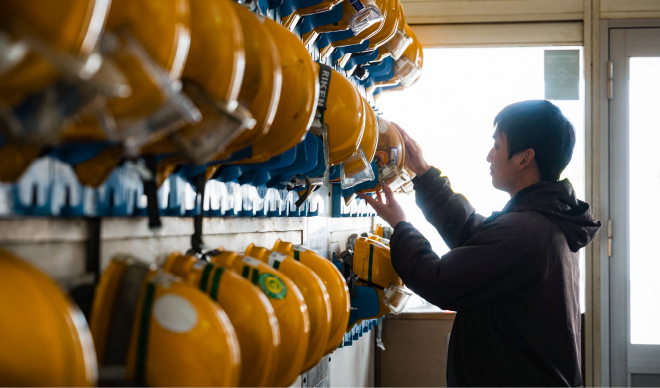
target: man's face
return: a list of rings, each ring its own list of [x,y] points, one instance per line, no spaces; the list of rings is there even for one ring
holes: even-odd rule
[[[510,192],[510,189],[514,187],[513,182],[516,181],[518,174],[518,169],[515,168],[516,162],[516,158],[508,159],[508,146],[506,134],[496,132],[493,137],[494,140],[494,144],[487,157],[487,160],[490,164],[490,168],[492,179],[492,183],[495,188],[506,192]]]

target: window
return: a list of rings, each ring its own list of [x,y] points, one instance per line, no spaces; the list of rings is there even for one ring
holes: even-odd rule
[[[383,93],[378,97],[378,107],[384,113],[383,117],[399,124],[421,144],[426,160],[450,178],[454,191],[464,194],[480,214],[487,216],[501,209],[509,199],[509,195],[492,187],[489,167],[486,158],[493,142],[493,120],[497,113],[508,104],[524,100],[544,98],[544,51],[553,47],[517,47],[513,48],[443,48],[425,49],[424,69],[420,80],[410,88],[402,91]],[[579,198],[584,199],[585,194],[584,91],[583,66],[581,62],[580,67],[580,100],[553,101],[572,122],[576,130],[576,143],[572,161],[561,176],[571,181]],[[446,253],[448,249],[437,232],[424,218],[414,201],[414,194],[398,198],[406,212],[409,221],[425,235],[438,255]],[[581,255],[581,305],[584,312],[585,301],[584,296],[585,280],[584,251]],[[582,59],[582,50],[579,46],[567,49],[578,49]]]

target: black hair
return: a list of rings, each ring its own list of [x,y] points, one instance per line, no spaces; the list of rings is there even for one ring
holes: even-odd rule
[[[559,176],[571,160],[575,143],[575,129],[571,122],[564,116],[559,108],[548,101],[542,100],[529,100],[508,105],[497,114],[493,123],[496,128],[496,134],[506,134],[509,153],[508,158],[510,159],[516,154],[530,148],[535,151],[535,158],[542,180],[555,182],[559,180]]]

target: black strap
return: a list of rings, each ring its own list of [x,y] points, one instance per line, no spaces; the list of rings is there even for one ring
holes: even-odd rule
[[[318,187],[319,186],[312,186],[310,179],[306,176],[305,177],[306,185],[306,189],[300,192],[299,194],[299,198],[295,203],[296,207],[299,208],[311,195]]]
[[[147,213],[149,221],[149,228],[159,228],[162,224],[160,218],[160,211],[158,203],[157,192],[156,176],[157,164],[155,155],[145,155],[144,159],[146,166],[151,173],[151,179],[143,181],[144,192],[147,198]]]
[[[204,201],[204,194],[206,183],[206,174],[202,173],[194,177],[195,188],[197,193],[196,198],[196,205],[199,206],[200,210],[198,215],[194,216],[194,232],[191,238],[191,242],[192,250],[197,254],[202,254],[204,249],[204,245],[202,237],[203,233]]]
[[[370,282],[369,281],[358,277],[357,280],[360,280],[358,281],[362,282],[371,287],[373,287],[377,288],[381,290],[385,290],[383,289],[385,288],[377,284]]]
[[[355,11],[359,11],[363,9],[364,7],[362,3],[358,0],[349,0],[350,4],[354,6]]]
[[[320,67],[319,72],[319,96],[317,104],[317,110],[319,114],[319,119],[323,124],[324,120],[324,113],[327,108],[327,98],[329,91],[330,84],[332,73],[332,69],[330,66],[320,63],[319,64]]]
[[[205,252],[205,256],[209,257],[213,257],[221,255],[224,252],[218,249],[215,249],[210,251]]]

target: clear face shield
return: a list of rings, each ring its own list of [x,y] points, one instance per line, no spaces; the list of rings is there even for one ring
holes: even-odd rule
[[[401,83],[405,88],[410,87],[418,79],[422,72],[422,69],[414,62],[411,59],[404,55],[402,55],[399,59],[395,61],[394,68],[395,72],[399,78]]]
[[[355,9],[356,11],[352,16],[350,20],[350,29],[353,31],[354,35],[357,35],[371,26],[375,24],[380,23],[384,20],[384,17],[374,1],[372,0],[349,0]]]
[[[44,63],[50,69],[44,75],[37,72],[30,79],[30,83],[38,84],[45,83],[43,89],[29,94],[32,103],[17,109],[0,95],[0,132],[7,138],[34,145],[45,145],[55,140],[64,129],[68,120],[77,114],[84,113],[85,107],[94,105],[95,101],[118,97],[123,98],[131,95],[131,89],[125,76],[108,56],[97,52],[86,54],[71,54],[42,39],[27,26],[18,23],[17,34],[22,37],[16,41],[0,30],[0,79],[4,75],[11,77],[11,72],[26,59],[28,72]],[[19,81],[18,86],[11,94],[20,94],[34,85],[22,85],[26,82]],[[50,72],[57,74],[52,82],[47,81],[51,76]],[[18,79],[25,77],[19,74]]]
[[[379,167],[379,182],[391,182],[388,185],[392,191],[395,191],[406,183],[411,180],[410,176],[406,170],[399,169],[396,165],[384,165]]]
[[[345,189],[353,187],[361,183],[370,181],[375,178],[374,172],[363,150],[360,148],[356,153],[347,160],[341,164],[341,185],[342,189]]]
[[[187,159],[196,164],[202,164],[210,162],[215,155],[223,152],[229,144],[247,129],[253,128],[256,122],[248,110],[241,105],[236,103],[229,104],[222,101],[214,100],[195,84],[184,83],[184,91],[200,110],[202,114],[201,122],[175,132],[171,134],[172,141]]]
[[[398,60],[405,51],[408,46],[412,44],[413,40],[410,36],[406,35],[404,31],[398,28],[395,34],[387,43],[386,46],[391,55],[394,60]]]
[[[397,286],[397,285],[390,283],[389,286],[383,289],[383,294],[381,297],[381,301],[389,308],[391,313],[396,314],[400,314],[405,307],[412,294],[413,293],[405,288]]]

